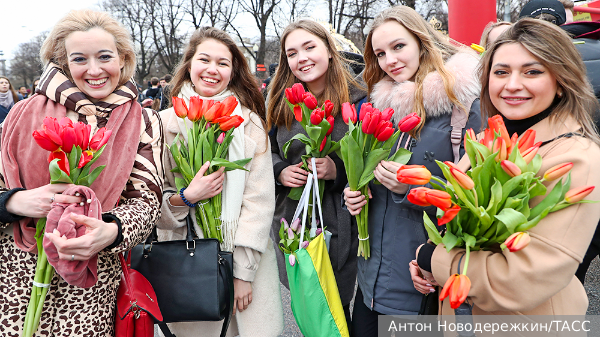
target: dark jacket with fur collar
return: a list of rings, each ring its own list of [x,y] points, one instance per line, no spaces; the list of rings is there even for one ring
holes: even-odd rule
[[[408,266],[410,261],[415,259],[416,248],[428,239],[423,223],[423,210],[430,212],[435,216],[435,210],[416,206],[407,201],[406,196],[393,193],[383,186],[371,183],[370,187],[373,195],[369,208],[369,231],[371,250],[371,256],[369,260],[358,259],[358,280],[366,306],[382,314],[395,315],[417,314],[424,296],[416,291],[411,280]],[[452,103],[446,95],[440,75],[436,72],[431,72],[424,80],[424,105],[427,113],[426,122],[418,139],[409,139],[408,134],[401,136],[401,145],[410,149],[413,154],[408,164],[424,165],[436,176],[443,177],[442,172],[434,161],[454,161],[450,138],[451,126]],[[387,77],[375,85],[370,100],[376,108],[383,109],[391,106],[395,112],[392,120],[396,123],[404,116],[411,112],[413,108],[415,84],[409,81],[397,83]],[[455,77],[454,93],[465,108],[469,108],[480,92],[479,82],[475,75],[478,58],[470,53],[457,53],[446,62],[446,67]],[[463,136],[466,129],[472,128],[477,132],[481,127],[481,118],[477,112],[471,111],[467,125],[463,130]]]

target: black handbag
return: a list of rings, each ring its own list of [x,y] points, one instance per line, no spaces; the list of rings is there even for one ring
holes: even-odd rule
[[[187,235],[185,240],[166,241],[158,242],[155,229],[146,242],[133,248],[131,252],[131,268],[136,270],[146,277],[155,290],[158,304],[163,315],[163,323],[158,324],[166,337],[174,336],[169,330],[165,323],[204,321],[217,321],[224,320],[221,337],[225,336],[233,312],[233,253],[220,251],[219,241],[215,239],[198,239],[194,231],[190,214],[186,217]]]

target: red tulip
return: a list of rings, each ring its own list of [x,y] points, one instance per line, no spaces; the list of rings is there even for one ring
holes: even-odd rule
[[[381,119],[384,120],[389,121],[393,115],[394,114],[394,110],[391,108],[385,108],[381,113]]]
[[[401,132],[408,132],[415,128],[421,121],[421,118],[414,112],[410,114],[401,119],[399,123],[398,124],[398,128],[399,128]]]
[[[323,119],[322,115],[318,112],[323,110],[317,109],[313,111],[310,116],[310,120],[311,124],[316,125],[320,124]]]
[[[74,128],[71,123],[71,126],[66,125],[62,128],[61,132],[62,144],[62,148],[66,153],[70,153],[72,150],[73,146],[77,144],[77,138],[76,133]]]
[[[454,168],[460,170],[456,164],[452,162],[448,161],[444,161],[444,165],[445,164],[447,165],[449,169],[452,168]]]
[[[494,137],[494,133],[493,130],[488,128],[489,129],[485,129],[484,133],[484,137],[481,141],[480,139],[480,143],[487,147],[491,152],[493,148]]]
[[[112,131],[107,129],[103,127],[104,128],[101,128],[94,134],[89,143],[89,147],[92,152],[96,152],[97,151],[103,146],[107,143],[112,133]]]
[[[72,121],[67,117],[63,117],[59,123],[60,127],[63,128],[68,127],[72,127],[74,126]]]
[[[428,206],[432,205],[427,201],[426,197],[427,193],[431,189],[424,187],[419,187],[411,189],[407,197],[408,201],[415,205],[424,207]]]
[[[313,94],[309,92],[305,92],[303,96],[303,101],[305,105],[306,105],[308,109],[313,110],[317,107],[318,103],[317,100]]]
[[[197,121],[201,119],[203,115],[203,111],[202,108],[204,101],[198,96],[192,96],[194,97],[190,97],[189,104],[189,108],[187,114],[188,119],[193,122]]]
[[[389,121],[381,120],[378,127],[377,126],[377,130],[375,133],[375,137],[378,141],[383,142],[387,141],[392,135],[394,132],[393,124]]]
[[[472,179],[466,174],[464,173],[460,170],[456,168],[451,167],[450,170],[451,175],[455,178],[458,184],[463,188],[467,190],[472,190],[474,187],[474,183]]]
[[[444,215],[440,218],[438,218],[438,226],[441,226],[451,221],[458,214],[461,209],[459,205],[458,204],[454,204],[451,208],[445,211]]]
[[[569,203],[576,203],[582,200],[593,191],[595,187],[593,186],[582,186],[584,187],[574,188],[568,191],[565,196],[565,200]]]
[[[295,105],[293,111],[295,119],[299,122],[302,122],[303,117],[302,110],[302,109],[299,105]]]
[[[439,298],[442,302],[446,297],[450,296],[450,304],[452,309],[458,308],[466,299],[471,286],[471,282],[469,278],[465,275],[454,274],[447,280],[441,292]]]
[[[219,127],[224,133],[232,128],[237,128],[244,120],[241,116],[237,115],[232,115],[234,116],[230,116],[229,120],[219,123]]]
[[[180,118],[186,118],[188,115],[188,109],[184,99],[182,98],[177,97],[173,97],[172,100],[173,107],[177,116]]]
[[[86,150],[88,147],[89,142],[90,138],[91,129],[91,125],[87,125],[81,122],[79,122],[74,125],[74,127],[77,140],[76,141],[76,145],[80,147],[82,150]]]
[[[367,102],[361,105],[359,113],[359,120],[362,121],[364,120],[365,116],[373,111],[374,109],[372,105],[372,104]]]
[[[60,169],[68,175],[70,175],[70,169],[68,159],[66,153],[62,151],[54,151],[56,152],[51,152],[49,156],[48,161],[49,162],[53,161],[55,159],[60,159],[57,163]]]
[[[325,112],[325,115],[327,118],[331,116],[332,113],[334,108],[334,105],[330,100],[326,100],[323,105],[323,108]]]
[[[570,171],[573,166],[573,162],[569,162],[560,164],[557,165],[552,167],[545,172],[543,176],[544,180],[551,181],[559,178]]]
[[[329,115],[327,118],[328,123],[329,121],[330,127],[328,131],[327,130],[326,136],[328,136],[332,133],[334,126],[334,122],[335,120],[333,116]]]
[[[410,185],[421,185],[425,184],[429,182],[431,178],[431,172],[423,165],[402,165],[397,172],[397,180],[402,183]]]
[[[285,90],[285,94],[286,98],[290,104],[295,105],[299,103],[295,100],[295,99],[292,88],[286,88]]]
[[[231,115],[237,106],[238,105],[238,101],[234,95],[228,97],[221,102],[222,106],[222,110],[219,116],[216,117],[228,116],[232,116]]]
[[[62,140],[60,136],[60,132],[61,128],[60,125],[56,119],[57,118],[51,117],[46,117],[43,121],[43,128],[47,137],[55,143],[59,145],[60,146],[62,146]]]
[[[93,157],[92,153],[89,151],[83,151],[79,162],[78,164],[78,168],[83,168],[86,164],[90,162]]]
[[[294,97],[295,103],[292,104],[297,104],[302,102],[303,100],[304,95],[305,91],[303,85],[300,83],[296,83],[292,86],[292,90]]]
[[[351,105],[350,103],[346,102],[342,104],[342,115],[343,119],[346,124],[349,124],[349,122],[355,123],[357,119],[356,112],[354,104]]]
[[[492,130],[496,133],[499,133],[501,138],[504,140],[505,144],[510,144],[510,140],[511,140],[501,115],[496,115],[488,119],[488,124]]]
[[[436,190],[430,189],[426,194],[426,199],[428,203],[441,209],[445,211],[452,207],[452,202],[451,197],[446,191]]]
[[[522,156],[526,163],[529,164],[533,159],[537,153],[539,149],[539,146],[534,146],[530,148],[521,153]]]
[[[509,176],[514,177],[515,177],[521,174],[521,171],[519,167],[514,163],[507,160],[503,160],[500,164],[502,168]]]
[[[515,252],[520,250],[524,248],[529,244],[530,240],[530,236],[528,233],[524,232],[516,232],[511,235],[505,240],[504,244],[509,251],[511,252]]]
[[[524,151],[532,147],[533,147],[535,139],[536,133],[534,130],[528,129],[529,130],[525,131],[518,142],[518,147],[519,151],[523,154]]]
[[[368,134],[374,134],[377,129],[381,116],[381,113],[376,109],[375,109],[371,112],[366,114],[362,122],[362,129],[363,133]]]
[[[323,151],[324,148],[326,144],[327,138],[326,136],[321,143],[320,146],[319,151]]]
[[[44,130],[35,130],[33,133],[33,137],[36,142],[39,146],[45,150],[53,152],[59,150],[60,146],[60,144],[55,143],[46,133]]]

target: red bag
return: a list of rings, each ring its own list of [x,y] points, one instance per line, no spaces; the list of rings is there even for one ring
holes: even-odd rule
[[[115,324],[115,337],[154,337],[154,322],[161,322],[163,318],[158,305],[155,292],[147,279],[137,271],[130,268],[130,253],[126,264],[123,254],[119,254],[123,272],[122,272],[120,285],[117,294],[117,300]]]

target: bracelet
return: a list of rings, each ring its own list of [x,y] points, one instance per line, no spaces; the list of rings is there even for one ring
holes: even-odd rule
[[[197,203],[190,203],[185,197],[183,193],[186,188],[181,188],[180,192],[179,193],[182,200],[188,207],[196,207],[197,205]]]

